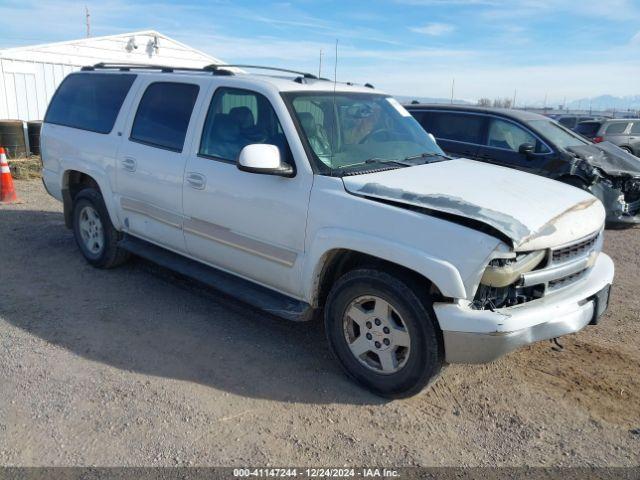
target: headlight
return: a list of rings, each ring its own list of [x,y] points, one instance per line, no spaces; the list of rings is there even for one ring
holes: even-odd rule
[[[539,265],[546,255],[546,250],[540,250],[518,256],[514,259],[495,259],[488,265],[481,279],[481,284],[492,287],[505,287],[517,282],[522,274],[531,271]]]

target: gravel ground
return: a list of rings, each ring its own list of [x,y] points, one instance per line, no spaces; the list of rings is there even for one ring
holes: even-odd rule
[[[408,400],[383,401],[349,382],[329,355],[321,323],[295,324],[269,317],[139,259],[113,271],[95,270],[84,262],[63,222],[60,204],[47,195],[39,181],[17,181],[17,190],[23,204],[0,206],[0,465],[22,466],[93,465],[101,466],[212,465],[238,466],[295,465],[303,466],[390,465],[627,466],[640,464],[640,279],[640,230],[608,231],[604,248],[614,259],[618,270],[609,311],[601,324],[564,339],[565,351],[553,351],[549,342],[538,343],[486,366],[450,366],[430,390]]]

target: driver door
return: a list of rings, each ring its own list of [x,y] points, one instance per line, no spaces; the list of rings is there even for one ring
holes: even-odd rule
[[[295,297],[301,294],[300,270],[303,260],[307,212],[313,177],[309,171],[298,168],[297,174],[292,178],[244,172],[238,169],[236,163],[241,149],[250,144],[270,144],[278,146],[283,160],[295,167],[288,140],[271,100],[264,94],[249,90],[220,86],[212,93],[200,120],[195,141],[187,161],[183,191],[184,231],[187,250],[191,256],[211,265],[273,288]],[[273,100],[282,116],[288,115],[283,101],[278,97]],[[294,128],[291,119],[287,118],[290,129]]]

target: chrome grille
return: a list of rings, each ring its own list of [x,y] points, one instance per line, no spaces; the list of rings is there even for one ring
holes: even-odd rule
[[[559,264],[581,256],[588,255],[595,245],[598,239],[600,234],[597,234],[589,238],[575,244],[554,250],[552,250],[551,259],[551,264]]]
[[[546,294],[551,293],[574,284],[585,276],[593,264],[594,258],[591,256],[600,251],[602,244],[602,236],[600,232],[575,243],[554,249],[550,251],[544,267],[524,274],[522,280],[524,286],[542,285]]]

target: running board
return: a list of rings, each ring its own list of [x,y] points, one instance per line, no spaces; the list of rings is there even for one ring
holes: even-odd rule
[[[292,321],[306,321],[312,318],[313,310],[309,304],[292,298],[231,274],[206,265],[130,235],[125,234],[124,238],[119,242],[119,246],[133,254],[153,262],[187,277],[192,278],[220,292],[273,315]]]

